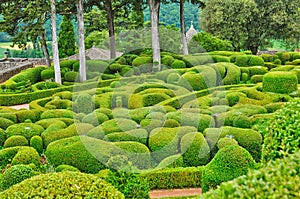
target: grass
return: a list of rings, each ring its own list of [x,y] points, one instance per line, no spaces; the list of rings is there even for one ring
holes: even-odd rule
[[[21,50],[18,46],[18,45],[13,46],[15,47],[10,46],[14,43],[10,42],[0,42],[0,48],[8,49],[13,50]],[[27,46],[30,46],[32,49],[33,46],[32,42],[27,42]]]

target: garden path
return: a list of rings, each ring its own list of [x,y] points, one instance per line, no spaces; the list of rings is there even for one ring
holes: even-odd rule
[[[162,190],[154,190],[150,191],[150,198],[162,198],[171,197],[188,196],[192,196],[201,195],[202,191],[202,189],[200,188],[190,188],[186,189],[180,189]]]
[[[21,105],[9,106],[9,108],[13,108],[17,110],[24,108],[29,110],[29,104],[23,104]]]

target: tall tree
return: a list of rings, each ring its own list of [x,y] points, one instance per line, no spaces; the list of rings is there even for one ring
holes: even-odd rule
[[[40,42],[43,50],[47,65],[51,66],[50,65],[50,61],[49,54],[46,43],[45,31],[44,24],[47,19],[47,15],[49,8],[49,6],[46,1],[41,1],[19,0],[1,0],[0,7],[0,13],[4,18],[0,22],[0,29],[4,32],[6,32],[12,37],[13,45],[17,44],[22,49],[26,48],[26,43],[29,41],[36,42],[40,36]]]
[[[158,25],[159,23],[159,18],[160,0],[149,0],[149,4],[151,19],[151,23],[152,41],[153,61],[154,66],[158,68],[157,69],[159,72],[161,69],[161,61],[160,50],[159,31]]]
[[[58,42],[59,54],[60,57],[63,58],[75,54],[76,47],[75,40],[74,28],[71,15],[64,15],[60,27]]]
[[[185,0],[180,0],[180,21],[181,33],[181,37],[183,50],[183,54],[186,55],[188,54],[188,49],[186,36],[185,31],[184,13],[184,4]]]
[[[77,5],[77,11],[78,29],[78,41],[79,51],[79,55],[80,69],[79,67],[80,82],[82,82],[86,80],[86,61],[85,52],[84,33],[84,0],[78,0]]]
[[[51,17],[52,35],[52,44],[53,58],[55,74],[55,80],[57,83],[61,84],[61,75],[60,71],[59,54],[58,47],[56,27],[56,4],[55,0],[50,0],[51,8]]]

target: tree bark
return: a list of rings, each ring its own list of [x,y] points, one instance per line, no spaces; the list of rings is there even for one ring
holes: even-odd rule
[[[188,55],[188,49],[186,37],[185,30],[184,12],[184,0],[180,0],[180,20],[181,32],[181,36],[183,49],[183,53],[184,55]]]
[[[257,55],[258,50],[258,46],[250,46],[250,49],[253,55]]]
[[[105,5],[107,13],[107,21],[109,33],[110,43],[110,57],[111,59],[116,58],[116,46],[115,37],[114,20],[114,15],[112,7],[112,3],[111,0],[106,0],[105,3]]]
[[[51,64],[49,52],[47,47],[46,40],[45,31],[43,31],[40,36],[41,38],[41,40],[40,41],[43,52],[45,59],[46,64],[49,68]]]
[[[151,24],[152,38],[152,42],[153,60],[153,65],[158,68],[157,69],[159,72],[161,69],[161,63],[160,50],[159,31],[158,27],[159,19],[159,15],[160,1],[158,0],[151,0],[149,1],[151,20]]]
[[[51,17],[52,35],[52,44],[53,58],[55,74],[55,81],[60,84],[62,83],[61,80],[60,64],[59,61],[58,43],[57,41],[56,24],[56,11],[55,0],[51,0]]]
[[[78,41],[79,51],[79,55],[80,69],[79,67],[80,82],[82,82],[86,80],[86,60],[85,53],[84,34],[84,15],[83,4],[84,0],[78,0],[77,9],[78,30]]]

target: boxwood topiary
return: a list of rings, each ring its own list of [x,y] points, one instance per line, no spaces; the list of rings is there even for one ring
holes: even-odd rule
[[[54,70],[49,68],[50,69],[46,69],[41,72],[41,80],[53,79],[52,78],[54,79],[55,75],[55,74]]]
[[[161,62],[162,64],[170,67],[174,61],[175,60],[172,56],[168,55],[166,55],[162,57]]]
[[[30,146],[36,149],[36,151],[40,154],[42,154],[43,150],[43,141],[41,137],[39,136],[33,136],[30,140]]]
[[[74,118],[74,114],[73,111],[69,110],[61,109],[57,109],[53,110],[48,110],[43,112],[40,117],[41,117],[41,119],[58,118],[69,118],[73,119]]]
[[[16,124],[14,122],[8,119],[1,117],[0,118],[0,128],[4,129],[4,130],[8,128],[10,126]]]
[[[180,147],[184,162],[185,166],[195,166],[206,165],[210,160],[210,150],[209,146],[204,137],[201,133],[189,133],[185,135],[181,139],[180,143]]]
[[[184,166],[184,162],[181,154],[176,154],[178,155],[173,155],[168,157],[164,159],[158,164],[156,168],[160,169],[169,168],[173,168],[182,167]]]
[[[28,140],[32,139],[30,138],[36,135],[41,135],[41,134],[44,130],[45,129],[41,126],[36,124],[28,123],[18,123],[20,124],[15,124],[8,127],[6,131],[6,137],[8,138],[15,135],[21,135],[23,136]]]
[[[104,122],[109,120],[109,117],[106,115],[102,113],[96,112],[92,112],[94,113],[91,113],[83,117],[82,122],[87,123],[89,123],[95,126],[97,126],[103,123]]]
[[[146,130],[150,133],[152,130],[163,126],[163,122],[162,120],[152,119],[145,119],[141,121],[140,124],[141,128],[142,128]]]
[[[242,128],[250,128],[251,126],[250,118],[244,115],[239,115],[233,119],[233,127]]]
[[[70,71],[68,72],[66,72],[64,76],[64,80],[70,82],[76,82],[78,79],[78,72]]]
[[[127,119],[121,118],[117,118],[105,122],[100,125],[102,129],[105,134],[109,134],[115,132],[123,132],[132,130],[137,128],[137,123],[135,121]]]
[[[262,57],[253,55],[250,55],[249,61],[248,65],[251,66],[264,66],[264,61]]]
[[[227,146],[219,150],[215,157],[214,157],[210,163],[206,165],[203,171],[202,178],[202,182],[201,186],[203,192],[207,192],[209,189],[213,189],[223,182],[226,182],[233,179],[246,174],[250,168],[254,168],[254,161],[252,157],[247,150],[239,146],[235,145],[230,145],[232,146]]]
[[[235,56],[235,64],[238,66],[248,66],[249,59],[250,57],[246,55],[239,55]]]
[[[91,113],[95,109],[95,105],[91,95],[90,95],[87,93],[83,93],[75,97],[75,105],[74,105],[77,111],[75,112],[79,113],[83,113],[87,114]]]
[[[5,131],[4,130],[0,128],[0,146],[2,147],[6,139]]]
[[[23,181],[24,180],[36,175],[36,173],[30,166],[19,164],[21,165],[15,165],[7,169],[3,174],[0,185],[3,191],[14,185]]]
[[[18,135],[14,135],[16,136],[12,136],[7,139],[4,143],[3,147],[5,148],[19,146],[28,146],[28,141],[24,136]]]
[[[77,198],[79,193],[81,198],[91,198],[108,199],[106,198],[125,199],[124,195],[111,185],[98,177],[94,175],[80,173],[78,172],[60,172],[58,173],[52,173],[35,176],[20,183],[19,184],[8,189],[4,192],[0,193],[0,197],[9,199],[18,198],[43,198],[51,193],[54,198],[63,198],[67,196],[71,198]]]
[[[146,145],[147,144],[148,132],[144,129],[134,129],[134,130],[123,132],[118,132],[109,134],[104,137],[103,140],[108,141],[114,142],[129,141],[133,141],[141,143]]]
[[[14,112],[10,113],[9,112],[5,113],[0,113],[0,118],[5,118],[10,120],[14,122],[15,123],[17,123],[17,118],[15,113]]]
[[[277,71],[279,72],[270,72],[263,76],[263,91],[266,92],[282,93],[286,93],[288,94],[294,91],[298,90],[298,81],[297,76],[293,73],[287,72],[283,72]]]
[[[40,164],[40,157],[38,153],[34,148],[30,147],[24,147],[24,146],[19,148],[17,154],[12,158],[11,163],[12,165],[25,164],[29,164],[33,163],[34,165],[39,166]]]
[[[55,172],[64,172],[69,171],[76,172],[80,172],[80,170],[75,167],[68,165],[60,165],[55,168]]]
[[[234,139],[227,137],[226,137],[219,139],[219,141],[217,143],[218,150],[219,149],[221,149],[225,147],[225,146],[232,145],[238,145],[238,142]]]
[[[171,68],[173,69],[186,68],[186,63],[184,61],[180,60],[176,60],[171,64]]]
[[[26,122],[24,121],[28,119],[29,119],[33,122],[35,122],[39,120],[39,116],[37,112],[33,110],[18,110],[20,111],[16,111],[15,114],[16,114],[18,123]]]
[[[132,65],[137,67],[138,66],[144,65],[152,63],[152,58],[150,57],[138,57],[134,59],[132,63]]]

